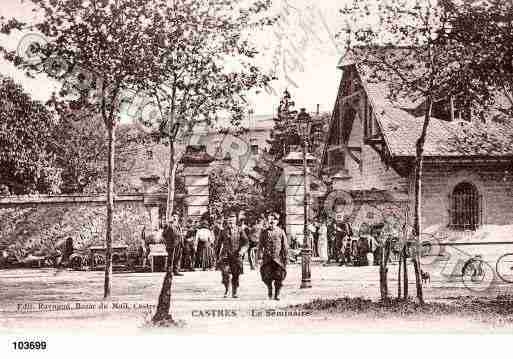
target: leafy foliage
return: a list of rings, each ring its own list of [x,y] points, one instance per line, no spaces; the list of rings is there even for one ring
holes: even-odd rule
[[[12,79],[0,76],[0,184],[3,194],[25,194],[42,192],[47,193],[58,193],[60,184],[60,172],[57,166],[53,148],[55,141],[53,136],[54,120],[51,113],[42,103],[33,100]]]
[[[268,152],[276,161],[280,160],[290,152],[291,146],[298,146],[302,144],[298,131],[296,121],[297,112],[293,108],[295,104],[291,97],[290,93],[286,90],[280,102],[278,110],[278,116],[273,119],[274,123],[274,126],[271,132],[271,139],[267,141],[271,144]]]
[[[106,161],[107,147],[105,139],[105,132],[103,123],[101,119],[86,112],[78,114],[65,110],[67,103],[62,103],[57,114],[58,119],[52,131],[52,136],[55,140],[53,150],[56,156],[56,163],[62,170],[61,174],[62,182],[61,189],[63,193],[80,193],[87,192],[91,185],[104,176],[106,169]]]
[[[262,195],[261,189],[255,185],[254,181],[246,175],[229,166],[219,166],[210,171],[210,210],[211,214],[218,218],[223,216],[226,212],[231,210],[242,211],[251,216],[258,215],[265,212],[267,204]]]
[[[350,6],[346,6],[341,12],[346,23],[341,33],[346,35],[348,50],[346,61],[352,61],[358,65],[361,72],[370,83],[386,83],[388,92],[387,96],[393,101],[407,99],[413,103],[424,102],[428,96],[434,100],[458,94],[471,85],[458,59],[459,47],[440,40],[440,34],[445,32],[449,24],[448,15],[443,7],[430,0],[411,2],[404,0],[392,0],[383,5],[364,0],[357,0]]]
[[[56,158],[56,165],[62,169],[61,176],[62,180],[61,193],[105,193],[107,189],[107,155],[108,151],[104,124],[100,118],[85,111],[72,111],[66,102],[53,103],[51,108],[58,108],[58,119],[53,130],[54,146],[53,150]],[[145,133],[129,125],[119,125],[118,130],[118,135],[115,142],[116,153],[115,170],[115,186],[116,192],[133,192],[138,189],[133,187],[127,177],[141,159],[140,147],[144,145],[153,146],[153,140]]]
[[[462,1],[445,0],[440,2],[448,16],[449,25],[445,31],[441,33],[441,40],[447,44],[457,49],[459,61],[465,72],[480,95],[481,103],[488,107],[492,106],[496,109],[509,116],[513,115],[513,4],[507,0],[498,0],[478,2],[472,1]]]

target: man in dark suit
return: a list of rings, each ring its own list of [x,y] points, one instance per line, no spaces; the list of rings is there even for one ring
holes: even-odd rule
[[[223,221],[220,219],[215,219],[213,228],[214,242],[213,246],[214,250],[214,254],[216,263],[218,262],[220,253],[221,245],[220,239],[222,230],[223,228]]]
[[[336,257],[336,262],[338,262],[340,266],[349,264],[351,261],[350,255],[347,246],[351,244],[351,238],[353,235],[352,227],[346,217],[342,223],[338,222],[336,225],[335,239]]]
[[[261,233],[260,240],[258,246],[257,259],[262,252],[262,263],[260,270],[262,280],[267,286],[269,299],[273,299],[273,281],[275,289],[274,299],[279,300],[280,291],[282,286],[282,283],[286,276],[286,267],[288,260],[288,244],[286,234],[278,225],[279,217],[275,212],[268,216],[268,226]]]
[[[242,256],[248,248],[248,239],[244,230],[237,225],[237,218],[235,212],[230,212],[227,221],[227,225],[221,230],[220,237],[220,243],[218,267],[221,271],[222,275],[222,282],[225,287],[225,292],[224,297],[227,297],[229,292],[230,282],[232,286],[232,298],[238,298],[237,293],[239,285],[239,277],[242,272],[243,268]]]
[[[166,248],[168,255],[168,262],[173,258],[173,274],[176,276],[183,276],[183,274],[179,272],[181,258],[182,256],[182,251],[184,243],[183,232],[179,222],[179,217],[176,213],[172,215],[170,224],[164,227],[162,236],[165,242]]]
[[[248,236],[249,240],[248,257],[251,270],[254,270],[258,259],[256,256],[256,253],[261,233],[263,229],[263,225],[264,219],[262,218],[258,218],[254,220],[254,221],[249,231],[249,235]]]

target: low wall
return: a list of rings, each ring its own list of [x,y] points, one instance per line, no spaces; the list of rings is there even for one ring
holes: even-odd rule
[[[40,195],[36,196],[8,196],[0,197],[0,249],[10,249],[23,256],[24,252],[35,253],[33,252],[47,253],[53,251],[57,243],[68,237],[73,237],[75,248],[79,250],[87,248],[92,245],[103,245],[105,241],[106,223],[106,195]],[[143,228],[151,226],[152,222],[152,216],[158,216],[160,206],[165,205],[166,193],[154,193],[150,195],[139,193],[118,195],[115,198],[113,224],[113,242],[125,244],[133,248],[138,245]],[[182,202],[183,195],[178,195],[177,200]]]

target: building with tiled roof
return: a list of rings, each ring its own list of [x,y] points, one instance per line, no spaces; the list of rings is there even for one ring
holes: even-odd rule
[[[206,147],[206,154],[216,159],[213,165],[228,165],[240,171],[251,170],[254,166],[254,160],[260,153],[269,147],[268,141],[272,128],[273,122],[270,116],[257,116],[249,123],[243,123],[245,130],[237,131],[222,131],[210,128],[202,129],[200,125],[194,131],[192,136],[179,140],[175,145],[175,151],[178,162],[188,145]],[[140,135],[144,133],[139,126],[124,124],[130,128],[134,139],[128,147],[122,150],[126,152],[124,158],[128,159],[126,165],[118,171],[119,181],[124,183],[126,187],[138,189],[142,186],[141,178],[152,176],[158,176],[161,184],[165,184],[168,175],[169,157],[169,146],[150,140],[140,141]],[[181,167],[179,164],[179,173]]]
[[[424,232],[443,230],[461,232],[473,232],[482,230],[491,225],[507,225],[513,222],[513,123],[509,120],[496,121],[485,115],[476,120],[465,115],[469,112],[452,107],[452,116],[443,116],[443,110],[434,109],[428,129],[424,152],[424,164],[422,178],[422,221]],[[414,197],[414,166],[416,141],[420,136],[424,120],[423,113],[423,104],[416,100],[404,98],[393,101],[387,95],[387,83],[368,83],[360,74],[351,58],[343,57],[338,67],[343,73],[331,119],[327,140],[323,151],[320,175],[328,181],[336,179],[338,189],[354,194],[375,192],[388,200],[401,199],[406,200],[411,210]],[[449,99],[442,99],[438,105],[441,109]]]

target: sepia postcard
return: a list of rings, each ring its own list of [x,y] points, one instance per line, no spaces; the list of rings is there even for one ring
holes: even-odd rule
[[[0,335],[9,336],[11,352],[45,352],[49,344],[44,335],[78,333],[101,337],[106,333],[129,337],[142,334],[234,336],[340,334],[471,334],[513,333],[513,3],[507,0],[1,0],[0,13]]]

